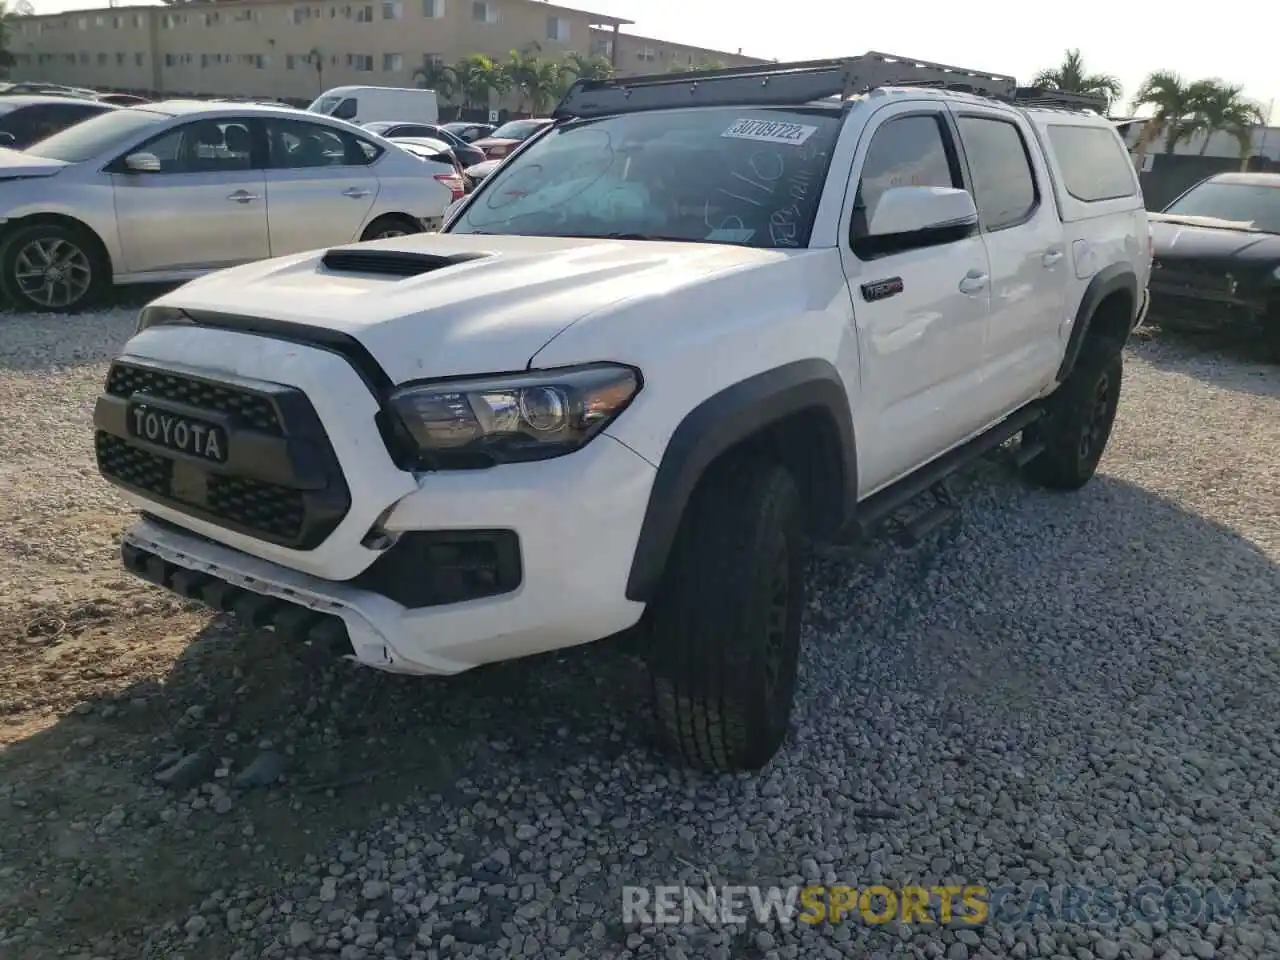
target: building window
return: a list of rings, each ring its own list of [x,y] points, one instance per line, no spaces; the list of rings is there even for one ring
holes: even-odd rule
[[[403,55],[398,53],[384,53],[382,60],[382,68],[383,72],[390,72],[397,73],[403,70]]]
[[[97,56],[97,64],[100,66],[106,66],[108,63],[108,54],[104,52],[100,52]]]
[[[99,28],[105,28],[107,21],[106,15],[99,15],[95,17],[95,26]]]
[[[568,20],[563,18],[552,16],[547,18],[547,39],[555,41],[566,42],[570,40],[570,24]]]
[[[422,5],[423,14],[424,18],[433,19],[442,19],[445,15],[445,0],[423,0]]]
[[[167,67],[171,67],[175,65],[176,58],[174,54],[170,53],[166,53],[164,57],[164,65]]]
[[[369,23],[373,21],[373,7],[370,5],[366,5],[357,9],[355,13],[355,18],[356,22],[365,23]]]
[[[254,18],[255,11],[251,9],[247,9],[245,10],[239,10],[235,12],[235,21],[252,21]]]
[[[656,58],[656,51],[650,47],[646,47],[637,51],[637,59],[646,62],[653,62]]]
[[[385,20],[399,20],[403,18],[403,3],[399,0],[383,0],[382,7],[382,18]]]
[[[143,25],[143,14],[134,14],[133,19],[133,25],[135,29],[140,29]]]
[[[119,51],[116,55],[116,66],[124,66],[126,59],[126,54]]]
[[[592,51],[594,54],[611,58],[613,53],[613,40],[596,39],[592,44]]]
[[[145,53],[135,53],[135,64],[138,68],[144,66],[145,60]]]
[[[76,21],[76,28],[81,31],[84,31],[88,29],[88,17],[78,17]]]
[[[482,23],[493,24],[498,22],[498,12],[495,6],[483,0],[475,0],[472,5],[472,17],[473,21]]]
[[[374,60],[372,55],[347,54],[347,66],[357,72],[372,72],[374,68]]]

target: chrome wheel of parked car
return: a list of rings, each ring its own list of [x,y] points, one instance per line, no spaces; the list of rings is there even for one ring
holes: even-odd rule
[[[109,280],[109,271],[100,252],[90,238],[73,228],[59,224],[44,223],[20,229],[9,236],[0,252],[0,284],[16,308],[39,312],[66,312],[81,309],[96,301]]]
[[[49,308],[64,308],[82,299],[92,285],[93,269],[88,255],[72,242],[60,238],[34,239],[15,253],[14,278],[16,288],[21,295]]]

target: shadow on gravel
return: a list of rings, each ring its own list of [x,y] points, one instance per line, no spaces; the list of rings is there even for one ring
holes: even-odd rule
[[[1158,369],[1192,376],[1212,386],[1269,397],[1280,397],[1280,360],[1270,357],[1256,344],[1237,336],[1181,333],[1143,326],[1134,336],[1133,347],[1138,356]]]
[[[174,288],[173,286],[132,285],[109,290],[106,302],[98,309],[74,314],[45,314],[17,312],[6,304],[0,310],[0,371],[39,373],[70,367],[103,363],[114,357],[134,331],[137,312],[147,303]]]
[[[707,830],[710,778],[676,771],[651,753],[645,672],[616,641],[432,681],[382,675],[341,662],[318,663],[219,617],[189,643],[166,678],[85,705],[0,756],[0,876],[0,931],[27,918],[39,940],[13,946],[12,959],[46,956],[51,946],[149,952],[144,933],[172,920],[180,928],[194,909],[214,919],[183,956],[225,960],[238,938],[222,920],[230,907],[264,925],[281,901],[313,897],[301,874],[323,873],[337,843],[411,810],[419,841],[442,837],[460,859],[450,868],[424,856],[427,884],[476,873],[492,847],[520,850],[519,834],[504,810],[539,809],[626,843],[647,842],[649,854],[627,861],[595,891],[612,932],[619,883],[671,883],[684,864],[714,864],[734,852],[737,882],[770,883],[794,873],[814,822],[802,809],[776,808],[779,829],[748,850],[727,848]],[[939,764],[984,754],[983,729],[962,723],[973,710],[1007,712],[1011,731],[1028,712],[1054,715],[1062,691],[1085,684],[1102,709],[1125,711],[1143,677],[1108,669],[1108,663],[1162,658],[1161,631],[1202,631],[1208,643],[1224,622],[1252,616],[1226,602],[1222,583],[1280,585],[1275,565],[1247,540],[1135,487],[1104,475],[1077,497],[1052,497],[985,467],[975,472],[976,501],[958,527],[918,554],[828,556],[813,562],[804,674],[795,735],[772,771],[828,797],[845,821],[827,829],[911,830],[912,796],[879,793],[880,785],[900,782],[897,740],[868,720],[868,739],[850,748],[859,759],[841,784],[823,772],[832,711],[927,728],[939,741]],[[1008,611],[950,589],[977,565],[987,583],[1028,584],[1025,606]],[[188,791],[156,783],[156,769],[209,750]],[[275,755],[285,779],[271,785],[239,789],[236,776]],[[1028,659],[1019,632],[1066,637],[1048,659]],[[717,803],[756,790],[761,778],[743,776],[719,785]],[[642,784],[629,796],[616,788],[619,769]],[[1061,757],[1059,776],[1068,783],[1082,757]],[[1151,577],[1164,581],[1160,605],[1140,585]],[[1027,786],[1009,783],[1014,800],[1036,803]],[[1136,642],[1126,622],[1155,622]],[[1067,580],[1084,603],[1066,602]],[[913,707],[901,712],[904,685]],[[1168,543],[1196,545],[1176,553]]]

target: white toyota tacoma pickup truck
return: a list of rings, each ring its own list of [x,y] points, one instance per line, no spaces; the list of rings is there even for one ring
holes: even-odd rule
[[[148,305],[110,373],[94,414],[99,469],[143,514],[123,539],[125,566],[164,587],[382,670],[441,675],[636,630],[651,661],[657,726],[684,761],[715,770],[759,769],[787,736],[797,675],[806,543],[861,535],[968,461],[1018,437],[1009,453],[1033,481],[1058,490],[1078,489],[1094,474],[1117,412],[1124,345],[1145,310],[1151,243],[1137,176],[1112,125],[1076,97],[1020,88],[1012,78],[872,53],[840,60],[575,84],[547,130],[531,139],[452,213],[441,231],[283,257],[202,277]]]

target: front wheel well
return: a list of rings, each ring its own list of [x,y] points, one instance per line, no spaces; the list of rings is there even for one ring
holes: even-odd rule
[[[841,433],[832,414],[823,407],[814,406],[797,411],[764,426],[721,453],[709,467],[704,476],[718,463],[729,458],[757,458],[777,463],[789,472],[800,493],[806,534],[815,537],[831,533],[844,523],[846,480],[844,475]]]
[[[94,253],[100,257],[110,273],[114,272],[111,256],[103,240],[94,229],[82,221],[69,215],[54,213],[39,213],[12,220],[5,224],[0,238],[0,242],[6,240],[14,233],[22,229],[42,225],[56,225],[72,230],[82,235],[94,247]]]

